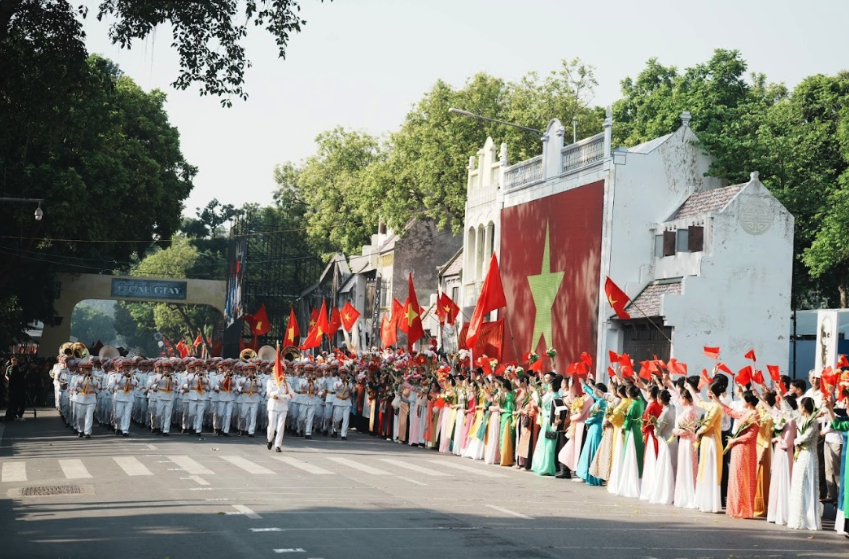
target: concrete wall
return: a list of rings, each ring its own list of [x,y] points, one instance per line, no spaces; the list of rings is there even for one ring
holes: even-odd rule
[[[780,365],[784,373],[789,359],[789,334],[791,327],[791,288],[794,228],[794,218],[767,189],[755,178],[745,186],[723,211],[711,217],[707,225],[711,233],[701,261],[700,277],[684,277],[682,296],[666,297],[663,309],[668,324],[673,325],[673,355],[678,359],[700,368],[712,364],[702,355],[702,346],[721,346],[723,361],[734,371],[748,364],[743,355],[753,348],[762,366],[768,363]],[[754,215],[771,220],[767,228],[760,227],[755,233],[747,223]]]
[[[86,274],[59,274],[57,278],[60,288],[60,293],[54,303],[54,308],[58,317],[62,317],[61,324],[54,326],[45,325],[38,353],[40,357],[56,356],[59,346],[70,339],[71,318],[74,308],[79,302],[89,299],[138,301],[145,302],[170,302],[191,305],[204,304],[218,309],[223,315],[225,306],[226,281],[192,279],[178,280],[171,278],[148,278]],[[112,297],[111,290],[113,279],[127,279],[131,280],[148,279],[160,279],[164,281],[186,281],[186,299],[178,301],[146,298]]]

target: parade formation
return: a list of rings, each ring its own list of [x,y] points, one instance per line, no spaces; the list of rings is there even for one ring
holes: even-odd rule
[[[723,512],[734,518],[761,518],[792,529],[819,530],[825,502],[838,508],[835,530],[843,532],[847,507],[845,438],[849,427],[849,360],[841,356],[838,370],[811,371],[808,382],[783,375],[771,365],[767,376],[749,366],[734,374],[720,361],[718,348],[704,348],[707,359],[714,359],[713,375],[687,376],[685,365],[674,360],[645,362],[636,373],[628,356],[610,354],[609,384],[594,381],[592,359],[585,355],[564,374],[541,371],[539,357],[529,352],[529,367],[478,360],[473,364],[468,350],[449,356],[437,351],[435,341],[423,352],[387,349],[348,353],[338,349],[288,361],[259,359],[249,349],[243,359],[115,358],[60,356],[53,373],[57,406],[66,424],[81,438],[91,438],[95,423],[127,438],[134,426],[165,437],[176,431],[202,438],[206,435],[252,437],[265,430],[267,450],[283,451],[285,434],[306,439],[321,436],[346,440],[351,432],[536,474],[598,486],[618,496],[712,513]]]

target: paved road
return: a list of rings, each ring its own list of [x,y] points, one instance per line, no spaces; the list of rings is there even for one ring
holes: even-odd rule
[[[283,454],[266,451],[262,438],[172,436],[168,439],[136,432],[129,438],[116,438],[97,426],[92,440],[76,439],[53,412],[43,411],[36,420],[0,425],[0,557],[7,558],[265,558],[274,557],[359,559],[364,558],[611,558],[848,557],[849,541],[831,532],[794,532],[756,520],[742,521],[615,497],[600,489],[392,443],[353,433],[347,441],[320,437],[312,441],[287,438]],[[75,486],[81,493],[49,496],[22,496],[26,488]]]

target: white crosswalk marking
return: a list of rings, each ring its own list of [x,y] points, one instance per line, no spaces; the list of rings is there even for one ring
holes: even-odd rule
[[[134,457],[130,456],[123,456],[121,457],[113,457],[113,459],[124,471],[129,476],[143,476],[154,475],[147,467]]]
[[[332,475],[333,472],[295,458],[289,457],[280,457],[274,456],[273,458],[279,461],[312,474],[321,475]]]
[[[489,471],[485,469],[455,463],[441,460],[429,460],[430,463],[467,472],[474,473],[483,477],[494,478],[501,478],[506,477],[505,475]]]
[[[239,456],[222,456],[221,458],[242,469],[252,474],[266,475],[275,473],[268,469]]]
[[[399,467],[414,471],[422,474],[434,477],[452,477],[451,474],[441,472],[428,468],[407,463],[400,460],[390,459],[381,459],[382,461],[393,465]]]
[[[362,471],[362,472],[374,475],[391,475],[390,472],[358,463],[349,459],[338,457],[327,457],[327,459],[346,466]]]
[[[77,459],[67,459],[58,461],[67,479],[74,479],[91,478],[91,475],[83,464],[81,460]]]
[[[2,472],[2,477],[0,477],[0,481],[5,482],[23,482],[27,481],[26,467],[26,463],[22,461],[18,461],[16,462],[7,462],[3,463]]]
[[[188,456],[167,456],[168,459],[188,473],[192,475],[212,475],[214,473]]]

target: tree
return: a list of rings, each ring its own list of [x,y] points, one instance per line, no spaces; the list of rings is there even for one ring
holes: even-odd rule
[[[214,328],[222,321],[221,313],[212,307],[201,305],[190,306],[177,303],[126,302],[122,304],[136,323],[135,333],[129,322],[121,319],[119,334],[130,337],[141,334],[142,338],[153,337],[154,332],[158,332],[175,343],[184,338],[190,346],[199,334],[206,349],[212,350],[212,336]],[[190,278],[196,276],[204,266],[204,261],[197,249],[185,237],[176,237],[168,248],[156,251],[139,262],[129,273],[134,276],[153,277]]]
[[[487,74],[476,74],[460,90],[440,80],[408,114],[403,125],[384,142],[366,134],[339,128],[319,135],[317,153],[300,164],[287,163],[276,168],[275,177],[280,192],[305,205],[306,226],[313,247],[326,254],[338,251],[358,252],[381,221],[402,233],[409,220],[415,217],[432,217],[444,228],[461,229],[465,208],[469,157],[476,154],[488,136],[509,143],[511,157],[520,160],[537,155],[541,148],[540,137],[513,128],[480,120],[459,118],[449,113],[449,108],[458,107],[481,115],[542,129],[555,117],[568,124],[578,117],[580,138],[601,130],[603,111],[589,106],[595,82],[592,68],[576,60],[563,61],[561,68],[542,79],[535,73],[528,74],[517,83],[508,83]]]
[[[114,344],[115,340],[115,324],[113,318],[102,310],[93,307],[84,303],[80,303],[74,309],[71,319],[71,336],[89,347],[98,340],[105,344]]]
[[[204,2],[152,2],[148,0],[101,0],[96,15],[99,21],[107,17],[111,22],[109,36],[113,43],[129,49],[135,40],[144,40],[163,25],[170,25],[172,32],[172,45],[180,56],[180,73],[172,85],[179,89],[186,89],[194,84],[200,85],[200,95],[214,95],[222,97],[222,105],[232,105],[231,96],[248,99],[243,87],[245,70],[250,67],[242,42],[251,26],[262,27],[274,37],[280,57],[284,59],[291,35],[301,31],[306,21],[299,16],[300,6],[297,0],[220,0]],[[77,16],[87,17],[87,9],[81,6],[75,9],[67,0],[0,0],[0,44],[22,32],[35,36],[40,47],[47,47],[48,59],[70,56],[84,59],[83,32]],[[64,40],[54,45],[41,40],[51,36],[59,36]],[[0,48],[0,66],[6,66],[6,61]]]
[[[50,319],[52,301],[55,291],[53,276],[57,271],[102,273],[128,266],[133,255],[143,254],[155,240],[167,239],[179,228],[182,201],[189,195],[196,169],[185,161],[181,152],[178,131],[170,125],[164,109],[165,95],[157,89],[147,94],[106,59],[92,55],[87,62],[80,82],[63,90],[67,95],[45,95],[44,103],[55,102],[56,106],[42,107],[45,117],[27,112],[11,97],[0,95],[0,163],[0,191],[2,195],[44,198],[45,219],[35,223],[30,210],[18,205],[3,205],[0,232],[4,240],[0,247],[7,263],[0,272],[0,292],[15,294],[15,301],[7,297],[2,304],[18,306],[13,328],[21,329],[35,318]],[[0,71],[0,93],[16,86],[8,74]],[[22,59],[16,71],[28,68]],[[33,80],[42,77],[34,68]]]

